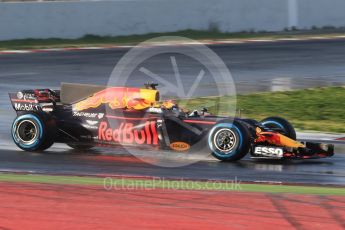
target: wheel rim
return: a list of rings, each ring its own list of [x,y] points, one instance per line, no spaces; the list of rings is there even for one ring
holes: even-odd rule
[[[16,135],[20,141],[21,142],[26,145],[30,145],[34,143],[36,140],[38,136],[38,130],[36,125],[33,121],[29,120],[22,120],[18,125],[16,129]]]
[[[230,153],[236,146],[237,142],[237,138],[235,133],[230,129],[226,128],[225,128],[218,130],[214,136],[214,143],[216,148],[223,153],[226,154]]]

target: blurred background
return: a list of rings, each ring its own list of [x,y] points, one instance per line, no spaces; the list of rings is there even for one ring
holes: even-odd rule
[[[115,36],[193,30],[228,32],[274,32],[288,30],[323,29],[339,29],[344,28],[345,18],[343,11],[345,7],[345,2],[341,0],[262,0],[258,1],[252,0],[217,0],[213,1],[203,0],[122,0],[90,1],[86,0],[76,1],[2,1],[0,11],[1,15],[0,26],[0,40],[35,38],[79,38],[86,35],[109,36]]]

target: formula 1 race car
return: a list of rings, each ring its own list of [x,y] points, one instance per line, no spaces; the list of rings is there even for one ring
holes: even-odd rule
[[[76,84],[62,83],[61,90],[40,89],[32,90],[23,90],[17,93],[10,93],[10,100],[17,114],[12,126],[12,136],[15,143],[18,147],[26,151],[42,151],[50,147],[55,142],[65,143],[72,148],[83,150],[98,146],[114,146],[119,145],[144,148],[166,149],[190,152],[195,146],[208,148],[214,157],[223,161],[237,161],[250,152],[252,158],[265,159],[305,159],[331,157],[335,154],[333,145],[317,143],[304,143],[296,141],[296,134],[292,125],[285,119],[278,117],[269,117],[259,122],[251,119],[247,119],[215,116],[208,114],[207,109],[188,113],[172,101],[159,101],[159,92],[156,88],[157,84],[146,84],[146,88],[108,87]]]

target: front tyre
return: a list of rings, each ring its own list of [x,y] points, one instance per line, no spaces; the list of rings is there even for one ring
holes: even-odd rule
[[[290,122],[283,118],[279,117],[269,117],[259,122],[266,127],[278,132],[294,140],[296,140],[296,132],[293,126]]]
[[[209,133],[208,143],[214,157],[222,161],[236,161],[241,159],[249,152],[250,146],[250,133],[247,126],[241,122],[236,120],[231,123],[231,121],[222,121],[217,124],[213,127]]]
[[[13,140],[16,145],[20,148],[25,151],[42,151],[50,147],[54,142],[56,132],[55,123],[53,119],[45,117],[45,116],[34,113],[28,113],[26,114],[18,115],[14,121],[12,125],[12,129],[11,131]]]

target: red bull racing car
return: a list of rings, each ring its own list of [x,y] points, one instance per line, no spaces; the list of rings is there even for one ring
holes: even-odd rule
[[[331,157],[334,153],[333,145],[318,143],[300,142],[296,141],[296,134],[292,125],[284,119],[279,117],[269,117],[259,122],[251,119],[211,116],[205,108],[200,112],[196,111],[189,113],[182,109],[175,103],[169,101],[161,102],[155,84],[146,84],[146,88],[109,87],[63,83],[60,90],[41,89],[27,90],[9,94],[11,102],[17,114],[12,126],[12,139],[18,147],[26,151],[42,151],[49,148],[55,142],[65,143],[75,149],[87,149],[97,146],[114,146],[118,145],[136,147],[144,147],[182,152],[199,151],[201,147],[210,151],[214,157],[222,161],[234,161],[239,160],[249,153],[252,158],[263,159],[305,159]]]

